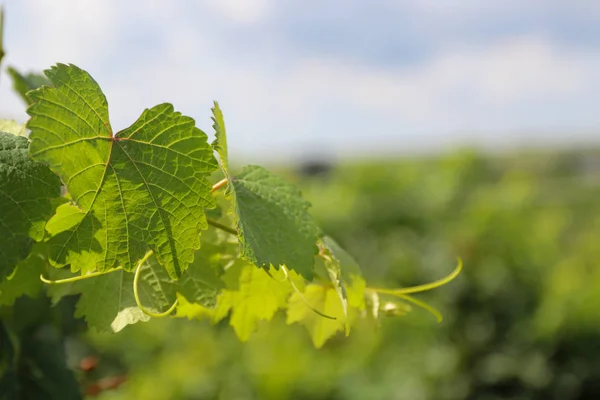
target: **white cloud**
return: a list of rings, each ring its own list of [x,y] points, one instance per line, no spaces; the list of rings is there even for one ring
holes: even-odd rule
[[[242,23],[246,24],[253,23],[257,23],[268,15],[269,7],[269,0],[207,0],[207,4],[212,10],[237,23]]]
[[[25,2],[28,30],[16,40],[18,49],[9,55],[19,67],[45,67],[59,60],[76,63],[93,73],[107,94],[115,129],[122,128],[135,120],[143,108],[167,101],[174,103],[177,109],[196,118],[201,127],[209,128],[209,109],[213,99],[219,100],[225,111],[233,149],[237,154],[252,153],[257,158],[275,152],[309,151],[316,146],[329,146],[337,151],[363,149],[367,140],[385,149],[448,145],[459,139],[494,144],[500,140],[498,132],[539,131],[600,128],[600,119],[594,105],[600,103],[600,50],[585,50],[566,47],[541,36],[527,36],[490,40],[476,46],[460,44],[442,48],[431,57],[411,66],[397,67],[349,62],[347,58],[314,56],[287,60],[272,54],[266,59],[251,60],[231,54],[227,42],[210,34],[214,12],[224,13],[236,23],[256,23],[269,16],[270,6],[264,0],[219,2],[219,10],[198,15],[193,24],[180,22],[183,13],[191,12],[182,4],[166,7],[158,0],[151,0],[143,10],[116,0],[95,1],[91,0],[31,0]],[[129,56],[139,43],[121,42],[123,29],[133,20],[155,27],[160,35],[160,46],[142,55]],[[23,109],[13,98],[5,109],[6,81],[2,79],[3,113]],[[107,63],[105,54],[109,52],[121,54],[113,63]],[[469,137],[456,132],[472,132]]]

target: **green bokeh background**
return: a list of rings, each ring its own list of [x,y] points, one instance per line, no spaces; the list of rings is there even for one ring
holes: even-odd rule
[[[465,151],[437,157],[344,163],[334,166],[280,171],[302,188],[320,225],[357,259],[370,286],[400,287],[429,282],[450,273],[460,256],[466,269],[455,281],[440,289],[416,296],[437,307],[445,317],[440,325],[427,312],[417,309],[402,317],[384,317],[379,328],[366,323],[355,328],[350,337],[337,336],[319,350],[313,348],[307,332],[299,325],[287,326],[282,315],[269,324],[264,323],[248,343],[240,343],[225,321],[215,327],[204,321],[156,320],[129,327],[117,335],[88,334],[84,340],[90,347],[67,343],[73,364],[85,352],[99,355],[98,375],[126,374],[128,381],[117,389],[101,393],[99,399],[412,399],[600,399],[600,267],[600,157],[593,151],[582,151],[485,156]]]

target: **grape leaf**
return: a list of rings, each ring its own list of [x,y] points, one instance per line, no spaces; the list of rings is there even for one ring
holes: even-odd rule
[[[233,203],[234,217],[238,232],[242,256],[254,264],[268,269],[271,264],[277,270],[281,264],[311,280],[313,274],[314,256],[317,252],[316,243],[320,234],[320,230],[308,212],[309,203],[302,199],[300,191],[294,186],[259,166],[248,166],[238,175],[229,179]]]
[[[212,109],[213,117],[210,118],[213,120],[213,128],[215,132],[216,137],[212,144],[213,148],[218,152],[221,163],[221,167],[226,176],[230,175],[229,174],[228,165],[228,150],[227,143],[226,132],[223,115],[221,110],[216,100]]]
[[[348,302],[346,290],[342,278],[341,268],[339,260],[335,257],[331,251],[324,243],[320,243],[321,246],[320,251],[320,256],[317,260],[315,267],[318,275],[325,275],[325,281],[329,280],[333,289],[336,293],[342,307],[343,315],[342,322],[344,322],[346,333],[348,336],[350,329],[348,318]],[[318,274],[319,270],[323,270],[325,273]]]
[[[21,339],[18,379],[20,399],[77,400],[81,400],[80,386],[72,370],[67,366],[63,338],[56,330],[48,326],[42,326],[30,334],[25,334]]]
[[[16,351],[8,331],[1,319],[0,321],[0,399],[5,400],[18,398],[17,366]]]
[[[320,244],[320,255],[317,259],[315,268],[316,274],[324,281],[329,283],[325,285],[315,284],[307,284],[303,293],[304,301],[297,292],[289,298],[287,313],[287,324],[298,322],[307,328],[315,347],[320,348],[328,339],[341,330],[345,330],[346,335],[349,335],[351,325],[358,315],[365,307],[365,296],[366,282],[362,276],[358,264],[331,238],[325,235]],[[325,318],[315,313],[304,302],[307,301],[312,307],[336,319],[334,320]]]
[[[44,243],[38,243],[33,248],[31,252],[26,259],[19,262],[13,274],[3,281],[0,282],[0,306],[5,305],[11,306],[16,299],[24,295],[31,297],[37,297],[42,291],[42,283],[39,278],[44,271],[46,262],[42,256]]]
[[[4,20],[4,12],[3,7],[0,6],[0,64],[5,54],[4,48],[3,45],[3,40]]]
[[[229,282],[229,288],[222,291],[217,300],[217,306],[213,313],[213,320],[218,321],[226,317],[231,310],[230,323],[241,341],[247,341],[256,328],[259,321],[263,320],[267,321],[272,319],[276,311],[286,305],[286,301],[291,292],[291,286],[287,281],[282,282],[269,276],[265,271],[257,268],[253,265],[245,263],[238,263],[226,271],[223,281]],[[292,279],[299,279],[298,274],[292,274]],[[270,269],[273,275],[277,271]],[[231,286],[238,284],[237,289]],[[278,278],[282,278],[281,273]]]
[[[31,117],[27,125],[31,132],[30,154],[35,159],[46,163],[62,178],[75,204],[63,204],[49,222],[47,228],[50,235],[50,260],[56,267],[71,264],[72,271],[108,270],[119,265],[130,272],[149,249],[153,250],[159,263],[164,266],[172,278],[177,279],[193,260],[194,253],[200,246],[200,231],[207,228],[204,208],[215,206],[207,177],[218,167],[205,133],[195,127],[194,120],[174,111],[171,104],[162,104],[146,110],[134,124],[113,136],[109,122],[107,101],[99,86],[88,73],[73,65],[58,65],[44,72],[55,87],[43,87],[27,94],[35,103],[27,109]]]
[[[338,281],[343,282],[343,292],[348,306],[361,310],[365,308],[365,296],[366,282],[362,275],[359,265],[344,249],[329,236],[324,236],[322,240],[324,246],[337,263],[339,270]]]
[[[306,300],[311,306],[327,315],[336,318],[332,319],[325,318],[315,313],[309,309],[298,293],[293,293],[287,305],[287,324],[291,324],[298,321],[306,327],[316,348],[322,347],[325,342],[337,332],[343,330],[345,325],[345,314],[337,292],[334,288],[316,284],[307,284],[303,294]]]
[[[51,214],[53,209],[51,199],[60,196],[60,180],[47,167],[30,159],[27,153],[29,143],[27,138],[8,133],[0,132],[0,211],[0,236],[3,241],[0,251],[0,280],[11,274],[18,262],[26,258],[32,247],[34,242],[43,239],[45,221]]]
[[[0,132],[10,133],[19,136],[27,136],[27,132],[25,126],[25,125],[20,124],[13,120],[0,119]]]
[[[242,256],[249,261],[267,270],[272,264],[277,270],[281,264],[300,273],[308,279],[312,279],[313,258],[317,251],[316,242],[320,234],[320,230],[307,211],[310,204],[302,199],[300,191],[292,185],[261,167],[257,166],[247,166],[238,176],[231,176],[229,172],[226,131],[222,111],[215,101],[212,120],[216,138],[212,145],[219,155],[222,169],[228,180],[228,191],[233,203],[233,213],[240,243]]]
[[[177,283],[176,291],[186,298],[187,302],[199,304],[205,307],[215,307],[217,296],[220,290],[223,286],[223,282],[219,279],[218,272],[221,265],[223,247],[209,243],[203,243],[202,248],[196,253],[194,262],[184,273]]]
[[[151,318],[143,312],[136,304],[133,292],[133,284],[134,274],[120,270],[78,282],[74,286],[73,292],[82,294],[76,306],[75,317],[84,317],[89,327],[93,327],[100,332],[117,332],[123,329],[126,325],[135,323],[139,321],[147,321]]]
[[[80,281],[74,283],[69,291],[63,291],[52,293],[54,302],[57,298],[68,294],[81,293],[81,297],[76,307],[76,316],[85,318],[90,327],[94,327],[99,331],[107,331],[118,332],[128,325],[143,321],[148,321],[150,317],[143,312],[136,303],[133,290],[134,280],[134,274],[121,270],[112,272]],[[216,276],[212,266],[203,264],[210,252],[211,245],[207,245],[197,255],[197,260],[184,272],[178,281],[173,281],[164,268],[159,265],[155,257],[151,256],[141,264],[139,275],[138,290],[140,302],[146,311],[155,314],[165,312],[176,302],[178,292],[190,302],[208,307],[214,306],[219,288],[224,285]]]
[[[89,326],[95,328],[100,332],[118,332],[130,324],[149,320],[150,316],[146,315],[138,306],[135,300],[133,287],[134,275],[121,269],[116,271],[76,282],[71,293],[82,293],[76,307],[76,316],[85,318]],[[148,312],[159,313],[166,311],[175,301],[176,297],[175,284],[163,268],[157,262],[153,256],[142,262],[138,287],[138,291],[141,304]]]
[[[26,96],[26,93],[39,87],[45,85],[47,86],[51,84],[46,77],[40,74],[30,73],[24,76],[12,67],[8,67],[7,70],[8,74],[10,75],[13,82],[13,88],[16,93],[21,97],[24,102],[28,105],[32,104],[32,100]]]

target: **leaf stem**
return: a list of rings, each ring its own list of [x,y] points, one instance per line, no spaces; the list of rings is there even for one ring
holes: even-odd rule
[[[159,318],[165,317],[170,315],[174,311],[178,304],[178,300],[176,299],[172,306],[166,311],[161,313],[154,313],[145,308],[141,303],[139,296],[138,285],[141,268],[144,262],[145,262],[153,255],[153,251],[151,250],[146,253],[146,254],[140,261],[137,266],[135,272],[134,276],[133,287],[134,297],[137,305],[142,312],[150,317]]]
[[[212,186],[211,193],[212,193],[227,185],[229,179],[225,178],[223,179]]]
[[[213,226],[224,231],[234,235],[238,235],[236,230],[232,228],[222,224],[215,220],[210,218],[207,218],[207,222],[208,224]]]
[[[118,267],[107,271],[96,272],[72,277],[58,280],[50,280],[45,278],[43,274],[40,275],[40,279],[42,282],[50,285],[55,284],[61,284],[70,283],[91,278],[99,276],[117,271],[122,269],[122,267]]]

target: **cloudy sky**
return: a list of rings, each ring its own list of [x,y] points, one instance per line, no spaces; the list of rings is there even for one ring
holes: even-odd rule
[[[600,2],[596,0],[451,0],[319,0],[0,0],[6,8],[5,45],[8,53],[5,63],[24,71],[39,71],[57,62],[74,63],[91,73],[107,94],[114,130],[122,129],[134,121],[143,109],[168,100],[180,111],[195,118],[199,127],[210,133],[210,106],[215,98],[224,110],[232,153],[249,161],[263,162],[291,158],[329,156],[338,157],[446,150],[467,145],[490,149],[537,145],[566,145],[600,142]],[[0,116],[26,120],[20,100],[11,94],[6,74],[0,77]]]

